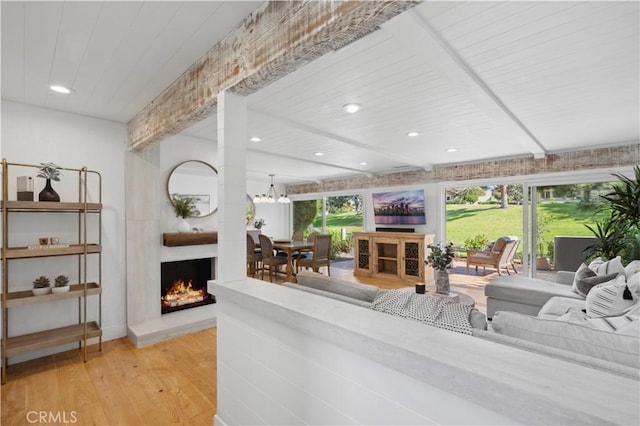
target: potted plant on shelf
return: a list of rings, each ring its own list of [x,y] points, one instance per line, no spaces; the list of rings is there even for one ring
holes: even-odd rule
[[[427,246],[430,251],[425,262],[428,266],[432,266],[435,270],[436,292],[440,294],[449,294],[449,277],[447,269],[450,265],[454,258],[453,243],[448,243],[443,247],[439,244],[430,244]]]
[[[32,291],[34,295],[38,296],[39,295],[44,295],[50,293],[50,280],[45,276],[41,276],[33,281],[33,287]]]
[[[178,225],[178,231],[184,233],[189,232],[191,228],[189,224],[186,219],[196,216],[200,214],[199,210],[195,206],[195,200],[191,197],[185,197],[174,194],[171,198],[172,203],[176,216],[182,219]]]
[[[54,283],[54,287],[52,288],[52,292],[55,293],[59,293],[68,292],[69,290],[69,280],[68,276],[60,275],[55,278]]]
[[[56,191],[51,187],[51,181],[60,181],[61,171],[61,167],[53,163],[40,163],[41,165],[37,177],[46,179],[46,184],[42,191],[39,194],[39,201],[56,202],[60,202],[60,198]]]

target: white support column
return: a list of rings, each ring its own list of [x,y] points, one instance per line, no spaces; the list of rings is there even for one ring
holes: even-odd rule
[[[160,146],[148,146],[144,151],[127,152],[125,156],[126,209],[127,293],[127,323],[128,327],[161,317],[160,301],[161,293],[160,287],[161,237],[161,227],[160,214],[164,200],[160,201]]]
[[[231,282],[246,279],[246,196],[247,186],[246,182],[247,116],[246,98],[224,91],[218,94],[217,122],[218,126],[218,171],[219,175],[218,188],[218,244],[217,281],[222,282]]]

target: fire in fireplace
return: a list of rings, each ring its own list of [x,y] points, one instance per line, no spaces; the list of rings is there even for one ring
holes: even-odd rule
[[[171,262],[163,262],[161,265],[161,313],[163,314],[184,309],[215,303],[215,296],[207,293],[207,281],[212,278],[213,264],[213,258],[206,258],[204,259],[195,259]]]

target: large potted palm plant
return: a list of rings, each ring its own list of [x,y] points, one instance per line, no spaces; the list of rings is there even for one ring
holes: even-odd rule
[[[619,181],[612,185],[611,192],[600,196],[605,202],[603,209],[609,212],[609,216],[592,226],[585,225],[594,235],[598,239],[596,243],[586,248],[585,252],[589,258],[600,256],[608,260],[620,255],[624,264],[640,259],[640,166],[636,165],[634,169],[634,177],[630,178],[619,174],[613,174]]]

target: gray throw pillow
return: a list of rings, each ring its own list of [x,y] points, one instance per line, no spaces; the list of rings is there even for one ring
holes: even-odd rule
[[[618,276],[618,272],[605,275],[598,275],[585,265],[585,267],[580,267],[576,273],[574,284],[574,288],[575,292],[585,297],[594,286],[612,280]]]

